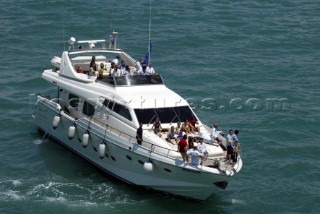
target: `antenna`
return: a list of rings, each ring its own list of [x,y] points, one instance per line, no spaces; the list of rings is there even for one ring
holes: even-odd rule
[[[110,27],[110,34],[114,31],[113,26],[113,8],[111,8],[111,14]]]
[[[63,26],[63,33],[62,37],[63,43],[63,49],[65,52],[65,24],[64,20],[65,16],[64,18],[64,12],[66,11],[62,11]],[[63,6],[64,4],[64,0],[63,1]]]
[[[62,37],[63,41],[63,49],[65,52],[65,26],[64,17],[63,19],[63,37],[62,35],[63,39]]]

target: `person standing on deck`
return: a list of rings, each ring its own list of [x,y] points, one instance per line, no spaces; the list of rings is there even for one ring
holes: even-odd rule
[[[138,129],[137,128],[136,136],[137,142],[140,146],[143,140],[143,128],[142,130],[143,123],[140,123],[140,125]]]
[[[232,137],[233,133],[233,130],[231,129],[230,128],[229,133],[227,136],[227,152],[226,159],[227,161],[231,161],[231,157],[233,153],[233,151],[234,141]]]
[[[111,61],[114,62],[116,66],[120,63],[119,62],[120,57],[119,56],[115,56],[117,57]]]
[[[204,155],[198,150],[197,146],[194,146],[192,150],[191,149],[187,151],[187,155],[190,155],[191,157],[191,163],[194,165],[199,166],[197,165],[202,165],[202,160],[204,157]]]
[[[181,154],[184,162],[187,162],[187,155],[186,153],[188,149],[187,139],[187,135],[184,135],[182,139],[179,141],[178,146],[178,150]]]
[[[219,140],[218,137],[218,131],[217,133],[218,129],[218,124],[215,123],[213,126],[213,128],[211,130],[210,136],[212,140],[212,143],[214,143]]]

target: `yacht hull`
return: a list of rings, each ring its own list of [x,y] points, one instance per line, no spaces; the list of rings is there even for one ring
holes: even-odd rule
[[[240,170],[242,166],[241,159],[238,165],[238,169],[229,174],[218,169],[201,166],[195,166],[164,154],[157,153],[145,147],[137,145],[133,137],[124,137],[121,133],[117,134],[109,131],[104,127],[99,124],[94,123],[88,119],[82,119],[76,120],[61,110],[58,104],[45,98],[38,96],[38,101],[33,117],[37,126],[51,137],[75,153],[104,171],[128,183],[149,188],[178,196],[196,200],[205,200],[219,188],[225,188],[231,176]],[[68,136],[68,131],[70,126],[76,126],[76,130],[74,136]],[[57,116],[61,118],[58,124],[53,125],[53,120]],[[87,145],[84,145],[84,134],[89,134]],[[105,149],[102,156],[99,144],[105,144]],[[145,163],[151,163],[152,168],[146,168]]]

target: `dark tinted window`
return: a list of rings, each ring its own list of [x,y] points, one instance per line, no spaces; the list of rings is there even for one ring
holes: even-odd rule
[[[113,109],[113,111],[117,113],[127,119],[131,121],[132,120],[131,117],[129,110],[124,106],[119,104],[115,103]]]
[[[129,110],[124,106],[113,102],[106,99],[105,99],[103,103],[103,105],[110,109],[111,110],[112,110],[116,113],[131,121],[132,120]]]
[[[163,81],[160,75],[156,74],[152,75],[135,75],[127,76],[129,75],[124,76],[114,77],[105,77],[103,81],[116,86],[127,86],[142,85],[146,85],[163,84]]]
[[[111,111],[113,108],[114,102],[110,101],[107,99],[105,99],[103,103],[103,105],[110,109]]]
[[[163,108],[151,109],[135,109],[135,111],[137,118],[139,122],[144,124],[153,123],[156,117],[160,118],[161,123],[182,122],[186,120],[192,119],[193,115],[193,114],[189,106],[184,106],[180,107]]]
[[[109,102],[108,98],[107,100],[106,98],[103,102],[103,105],[107,107]]]
[[[93,116],[95,111],[95,107],[91,104],[86,101],[84,101],[83,109],[83,113],[89,116]]]

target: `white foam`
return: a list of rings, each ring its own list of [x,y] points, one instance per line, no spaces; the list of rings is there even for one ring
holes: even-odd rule
[[[61,196],[57,197],[45,197],[45,201],[51,202],[55,202],[64,203],[64,204],[69,203],[66,198],[65,198]]]
[[[23,183],[19,180],[11,180],[12,184],[16,187],[21,185]]]
[[[42,144],[44,142],[40,139],[37,139],[32,142],[36,145]]]
[[[18,200],[16,201],[24,199],[24,196],[20,196],[18,193],[20,192],[18,191],[9,190],[6,192],[0,192],[0,198],[3,200]]]
[[[245,204],[245,202],[237,199],[232,199],[232,204]]]

